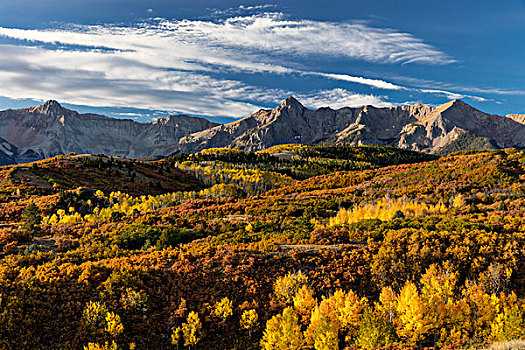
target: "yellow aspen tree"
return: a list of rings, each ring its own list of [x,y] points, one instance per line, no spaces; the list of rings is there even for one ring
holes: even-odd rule
[[[486,293],[481,287],[476,284],[469,285],[463,292],[464,294],[464,299],[468,304],[472,314],[470,321],[469,328],[471,331],[472,340],[479,343],[491,338],[495,331],[492,330],[493,324],[501,310],[500,301],[498,296],[494,294],[490,295]]]
[[[304,340],[301,328],[298,322],[298,318],[292,307],[286,307],[283,311],[283,313],[272,317],[267,323],[261,342],[261,346],[263,350],[297,350],[302,348],[304,344]]]
[[[499,341],[516,339],[518,338],[507,338],[508,335],[515,333],[519,333],[520,323],[518,320],[520,320],[522,316],[522,312],[517,308],[517,299],[516,294],[513,292],[507,296],[501,293],[498,299],[499,303],[495,303],[496,315],[491,325],[491,341]],[[490,298],[494,300],[495,295],[493,294]]]
[[[448,305],[453,296],[457,278],[456,274],[433,264],[428,268],[426,272],[421,278],[422,289],[421,294],[422,299],[426,305],[429,321],[436,329],[440,329],[446,325],[449,311]]]
[[[351,342],[356,337],[362,315],[368,303],[367,298],[360,298],[351,290],[346,293],[340,290],[333,294],[333,298],[335,301],[335,307],[337,315],[341,325],[341,331],[345,333],[345,342]]]
[[[429,327],[426,321],[425,306],[415,285],[411,282],[407,282],[400,292],[397,302],[396,308],[397,316],[397,332],[399,336],[403,338],[409,343],[413,344],[424,339],[427,334]]]
[[[525,336],[525,330],[524,311],[522,307],[516,303],[517,304],[505,308],[504,313],[504,323],[502,335],[501,340],[523,339]]]
[[[379,297],[379,302],[375,305],[377,310],[390,322],[393,322],[396,310],[397,299],[397,295],[393,291],[391,287],[383,287]]]
[[[233,312],[232,302],[229,298],[225,297],[220,300],[220,301],[216,302],[212,312],[214,316],[223,319],[221,320],[225,320],[234,313]]]
[[[305,285],[303,285],[296,294],[293,298],[293,302],[295,311],[300,315],[300,323],[304,324],[308,323],[312,311],[317,305],[317,300],[313,296],[313,291]]]
[[[110,342],[112,343],[106,342],[104,343],[106,344],[101,345],[97,343],[88,343],[88,345],[86,346],[84,346],[84,350],[118,350],[118,347],[115,341]]]
[[[83,320],[90,328],[94,329],[103,328],[107,311],[105,304],[100,302],[94,302],[90,301],[86,306],[83,313]]]
[[[258,315],[255,309],[251,309],[249,310],[245,310],[243,313],[241,317],[240,324],[243,329],[247,329],[249,333],[250,338],[252,333],[253,328],[257,326],[258,322]]]
[[[336,331],[334,330],[328,330],[328,331],[318,334],[318,335],[315,340],[314,347],[315,350],[337,350],[339,349],[338,342],[338,335]]]
[[[108,312],[106,315],[106,324],[105,331],[113,337],[117,337],[119,335],[124,331],[124,327],[121,321],[121,319],[119,315],[112,312]]]
[[[440,347],[451,342],[455,337],[450,333],[457,333],[457,328],[453,330],[454,324],[460,320],[452,314],[461,310],[456,304],[453,297],[457,280],[457,274],[450,271],[446,268],[442,268],[434,264],[432,264],[421,278],[422,289],[421,296],[427,311],[427,323],[431,326],[431,331],[434,337],[433,339]]]
[[[459,194],[455,196],[453,200],[453,207],[455,208],[459,208],[464,205],[464,199],[462,194]]]
[[[173,332],[171,336],[171,343],[177,347],[177,350],[179,349],[179,345],[181,340],[182,340],[182,329],[181,327],[177,327]]]
[[[446,345],[457,344],[464,344],[470,342],[470,324],[471,310],[467,302],[464,299],[456,300],[449,299],[449,301],[445,307],[448,309],[447,319],[447,327],[443,327],[439,332],[439,340],[436,344],[440,347],[445,347]]]
[[[319,305],[314,308],[311,315],[309,324],[304,334],[305,334],[306,343],[310,346],[315,348],[322,347],[326,349],[337,349],[339,332],[340,328],[340,323],[335,311],[335,310],[325,298]]]
[[[274,284],[274,292],[278,300],[286,304],[290,304],[293,302],[293,298],[297,292],[302,286],[307,284],[308,280],[307,276],[300,271],[293,273],[288,273],[286,276],[278,278]]]
[[[382,348],[382,347],[394,345],[397,340],[397,336],[393,324],[385,319],[383,315],[378,311],[373,309],[367,309],[361,319],[360,325],[355,343],[361,348],[370,349]]]
[[[184,346],[195,346],[200,339],[201,335],[202,325],[197,312],[191,311],[188,316],[186,323],[183,323],[182,327],[182,331],[184,339]]]

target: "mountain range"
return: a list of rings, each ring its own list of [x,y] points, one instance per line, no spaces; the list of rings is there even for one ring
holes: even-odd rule
[[[443,154],[466,149],[525,148],[525,115],[515,114],[500,116],[484,113],[460,100],[454,100],[440,106],[434,107],[418,104],[384,108],[377,108],[372,106],[348,107],[335,110],[327,107],[314,110],[307,109],[298,101],[290,96],[274,109],[262,110],[234,122],[222,125],[200,118],[184,115],[170,116],[142,124],[129,119],[117,119],[95,114],[81,114],[63,107],[57,101],[48,101],[42,105],[24,109],[0,111],[0,164],[28,162],[60,154],[75,153],[103,154],[133,158],[194,152],[213,147],[225,147],[256,151],[280,144],[297,143],[345,143],[355,145],[379,144],[438,154]]]

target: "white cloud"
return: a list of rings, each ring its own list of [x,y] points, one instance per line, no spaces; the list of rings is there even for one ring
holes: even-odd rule
[[[239,5],[238,7],[234,7],[226,9],[208,9],[212,11],[212,17],[225,17],[244,14],[252,12],[256,13],[264,11],[274,10],[278,7],[273,4],[262,4],[264,5],[249,6]]]
[[[471,95],[458,93],[444,90],[430,89],[418,89],[417,91],[424,93],[443,95],[452,100],[455,99],[460,99],[469,98],[477,101],[482,102],[488,101],[488,99],[478,96]]]
[[[396,90],[405,89],[404,87],[387,82],[382,80],[366,78],[362,77],[352,76],[344,74],[323,73],[317,72],[311,72],[308,74],[314,75],[321,76],[332,79],[346,81],[366,85],[368,85],[372,87],[390,90]]]
[[[287,74],[309,75],[365,85],[380,89],[397,90],[405,88],[383,80],[343,74],[306,71],[292,63],[302,57],[336,57],[384,63],[401,63],[446,64],[454,61],[447,55],[409,34],[389,29],[379,29],[360,24],[286,19],[282,14],[274,12],[247,16],[237,16],[218,21],[192,20],[172,21],[161,19],[128,27],[114,25],[98,26],[71,25],[61,29],[33,30],[0,27],[0,36],[18,40],[20,45],[0,45],[0,95],[11,98],[56,99],[72,104],[105,107],[130,107],[169,110],[202,115],[239,117],[256,111],[260,105],[273,104],[292,92],[249,85],[237,80],[222,78],[224,72]],[[317,99],[307,94],[307,101],[321,103],[324,97],[333,106],[364,104],[385,104],[383,100],[375,96],[351,93],[341,88],[322,92]],[[259,11],[275,5],[240,6],[237,11]]]
[[[386,101],[385,101],[383,97],[361,94],[345,90],[340,88],[329,90],[323,90],[308,94],[301,94],[297,95],[297,99],[304,105],[307,107],[314,108],[329,107],[333,109],[337,109],[345,107],[355,107],[367,105],[372,105],[376,107],[389,107],[394,105]]]
[[[449,56],[409,34],[400,32],[390,29],[382,29],[370,27],[357,23],[347,23],[325,22],[306,20],[290,20],[285,18],[283,14],[274,12],[255,15],[234,17],[218,22],[185,20],[181,21],[161,21],[158,27],[170,30],[177,35],[183,33],[184,37],[190,41],[197,40],[203,40],[212,46],[239,48],[257,53],[263,52],[267,54],[305,56],[334,56],[383,63],[405,63],[446,64],[454,62]]]
[[[55,99],[72,104],[99,107],[131,107],[145,109],[177,110],[193,114],[231,116],[236,117],[254,112],[261,107],[243,101],[243,94],[249,89],[253,95],[257,92],[257,88],[250,88],[238,81],[217,79],[204,74],[175,70],[170,71],[154,69],[114,53],[66,51],[51,51],[40,48],[0,45],[0,95],[11,98]]]

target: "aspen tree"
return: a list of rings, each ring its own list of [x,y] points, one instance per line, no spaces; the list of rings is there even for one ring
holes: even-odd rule
[[[240,324],[243,329],[248,329],[249,333],[250,338],[252,333],[253,328],[257,326],[258,322],[258,315],[255,309],[251,309],[249,310],[245,310],[242,315],[241,317]]]
[[[304,338],[300,326],[298,322],[298,318],[292,307],[286,307],[281,315],[279,314],[271,318],[267,323],[261,342],[261,346],[263,350],[297,350],[302,348],[304,344]]]

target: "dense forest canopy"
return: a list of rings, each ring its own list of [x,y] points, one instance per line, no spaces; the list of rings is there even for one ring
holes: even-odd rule
[[[152,162],[98,156],[69,154],[33,163],[0,168],[0,349],[274,349],[477,348],[525,337],[525,216],[525,152],[512,149],[459,152],[443,157],[380,146],[283,145],[255,153],[229,149],[210,149],[195,154],[179,155]]]

